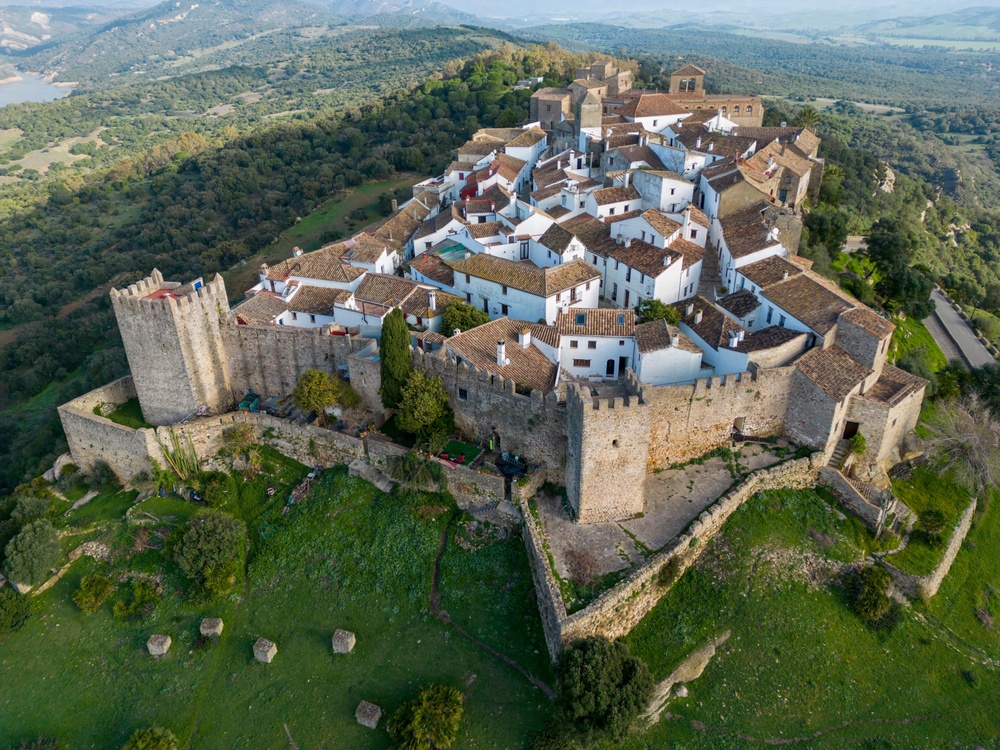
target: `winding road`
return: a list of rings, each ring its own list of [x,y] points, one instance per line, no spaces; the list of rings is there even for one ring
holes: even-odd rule
[[[935,305],[935,313],[923,322],[948,359],[959,358],[970,367],[977,368],[995,361],[984,345],[979,341],[971,328],[959,315],[940,292],[935,289],[930,295]]]

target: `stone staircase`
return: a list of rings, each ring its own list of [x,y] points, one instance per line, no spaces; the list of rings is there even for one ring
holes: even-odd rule
[[[710,246],[706,246],[705,250],[699,282],[698,293],[710,300],[714,300],[716,290],[721,284],[721,278],[719,265],[717,251]]]
[[[838,470],[842,468],[847,458],[850,454],[851,445],[849,440],[844,439],[840,440],[828,463],[828,465]]]

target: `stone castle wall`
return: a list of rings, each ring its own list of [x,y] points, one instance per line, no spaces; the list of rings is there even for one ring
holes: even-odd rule
[[[950,539],[940,562],[931,573],[925,576],[917,576],[903,572],[891,564],[891,555],[883,556],[882,559],[894,582],[904,594],[913,598],[929,599],[935,596],[954,562],[971,527],[978,501],[974,498],[961,517]]]
[[[431,375],[440,377],[448,392],[458,428],[469,436],[489,437],[494,434],[499,437],[499,450],[522,456],[528,463],[542,465],[561,474],[565,467],[567,439],[567,418],[564,388],[545,394],[534,390],[529,395],[517,394],[514,381],[505,381],[465,362],[457,364],[448,360],[441,351],[429,354],[419,350],[413,350],[413,364]]]
[[[918,421],[923,400],[924,390],[919,390],[908,395],[893,404],[857,396],[851,399],[847,414],[847,420],[859,422],[859,432],[864,436],[866,443],[866,452],[862,460],[868,463],[877,463],[891,458],[895,452],[898,461],[898,448],[904,436],[914,429]]]
[[[728,443],[737,420],[742,418],[741,434],[752,436],[775,436],[783,433],[793,366],[700,379],[692,385],[652,386],[641,384],[633,374],[629,376],[633,390],[641,394],[642,401],[649,409],[648,469],[665,468],[672,464],[689,460]]]
[[[160,289],[178,289],[176,282],[164,282],[161,274],[154,270],[152,275],[121,291],[112,289],[110,295],[145,421],[155,425],[170,424],[181,421],[202,409],[217,413],[232,407],[232,391],[229,380],[229,369],[222,344],[222,333],[229,307],[224,284],[220,276],[202,285],[199,289],[164,299],[152,300],[144,298]]]
[[[644,486],[650,434],[650,408],[636,396],[610,399],[592,398],[579,387],[570,389],[567,401],[569,439],[565,473],[568,498],[579,523],[596,523],[635,517],[644,511]]]
[[[366,340],[328,334],[319,328],[313,329],[279,326],[234,325],[231,321],[223,330],[222,340],[229,365],[232,387],[235,396],[241,396],[248,388],[265,397],[290,393],[294,388],[300,375],[307,369],[314,368],[333,374],[339,368],[348,366],[348,355],[370,342]]]
[[[107,462],[122,481],[127,481],[137,474],[150,469],[149,459],[154,443],[151,430],[136,430],[116,423],[93,412],[96,407],[121,404],[137,396],[132,376],[127,376],[87,393],[59,407],[58,412],[74,462],[84,471],[90,470],[98,460]]]
[[[549,562],[542,530],[532,515],[526,501],[520,503],[525,519],[524,535],[550,656],[554,659],[563,646],[576,639],[596,635],[614,639],[622,637],[632,630],[659,601],[668,590],[659,584],[658,578],[663,567],[675,558],[679,560],[678,574],[683,572],[698,559],[709,543],[738,508],[755,494],[765,490],[791,487],[806,488],[815,484],[821,458],[801,458],[755,472],[709,507],[666,549],[652,557],[620,583],[600,596],[583,610],[568,616]]]

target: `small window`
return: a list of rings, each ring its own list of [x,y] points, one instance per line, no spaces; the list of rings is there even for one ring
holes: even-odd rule
[[[591,287],[591,282],[587,281],[589,282],[586,282],[585,287],[586,290],[589,291]]]
[[[471,303],[472,301],[472,297],[471,293],[466,292],[466,301],[467,303]]]
[[[501,293],[504,295],[508,295],[508,289],[507,285],[502,285]]]
[[[631,267],[627,267],[626,271],[626,275],[625,279],[627,283],[631,281]]]
[[[589,368],[591,365],[591,360],[587,359],[574,359],[573,361],[574,367],[583,368]]]
[[[617,324],[620,326],[624,325],[624,315],[620,313],[617,317]]]
[[[698,235],[698,231],[696,230],[690,230],[690,238],[692,239],[696,239]]]
[[[310,323],[315,324],[316,322],[316,317],[314,314],[310,314]],[[418,317],[418,325],[420,325],[420,321]]]
[[[586,313],[577,313],[575,317],[576,325],[581,326],[586,324]]]
[[[468,401],[468,394],[467,389],[459,388],[458,391],[458,398],[463,401]]]
[[[654,127],[657,126],[658,119],[654,119],[652,123]]]
[[[615,213],[615,208],[613,207],[609,209],[609,215],[614,215]]]
[[[557,303],[561,301],[561,293],[557,293],[556,297],[556,301]]]
[[[574,349],[578,348],[578,343],[580,343],[576,340],[570,340],[570,349]]]
[[[588,345],[588,349],[596,349],[597,347],[597,343],[595,340],[587,341]]]
[[[745,108],[745,114],[748,115],[752,114],[752,106],[748,104]]]
[[[625,344],[625,340],[619,340],[619,346],[624,346]]]
[[[471,279],[469,274],[465,274],[465,283],[470,283]]]
[[[623,209],[623,212],[626,213],[629,211],[629,204],[626,204]]]
[[[501,311],[504,316],[508,315],[509,309],[508,305],[504,304],[501,304]]]
[[[733,113],[735,114],[739,114],[740,110],[740,106],[739,105],[735,105],[733,109]]]
[[[481,223],[486,223],[486,218],[485,216],[482,216],[478,217],[478,223],[483,224]]]
[[[779,326],[784,326],[786,321],[786,317],[784,315],[780,315],[779,318]]]
[[[297,313],[293,311],[292,314],[292,318],[293,320],[297,320]]]

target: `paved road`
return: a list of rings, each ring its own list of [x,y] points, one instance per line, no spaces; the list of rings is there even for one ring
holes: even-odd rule
[[[928,319],[928,329],[947,356],[957,348],[963,359],[969,366],[975,368],[996,361],[979,341],[969,326],[950,305],[941,293],[936,290],[931,295],[935,305],[935,315]],[[946,337],[942,338],[942,332],[946,333]]]

